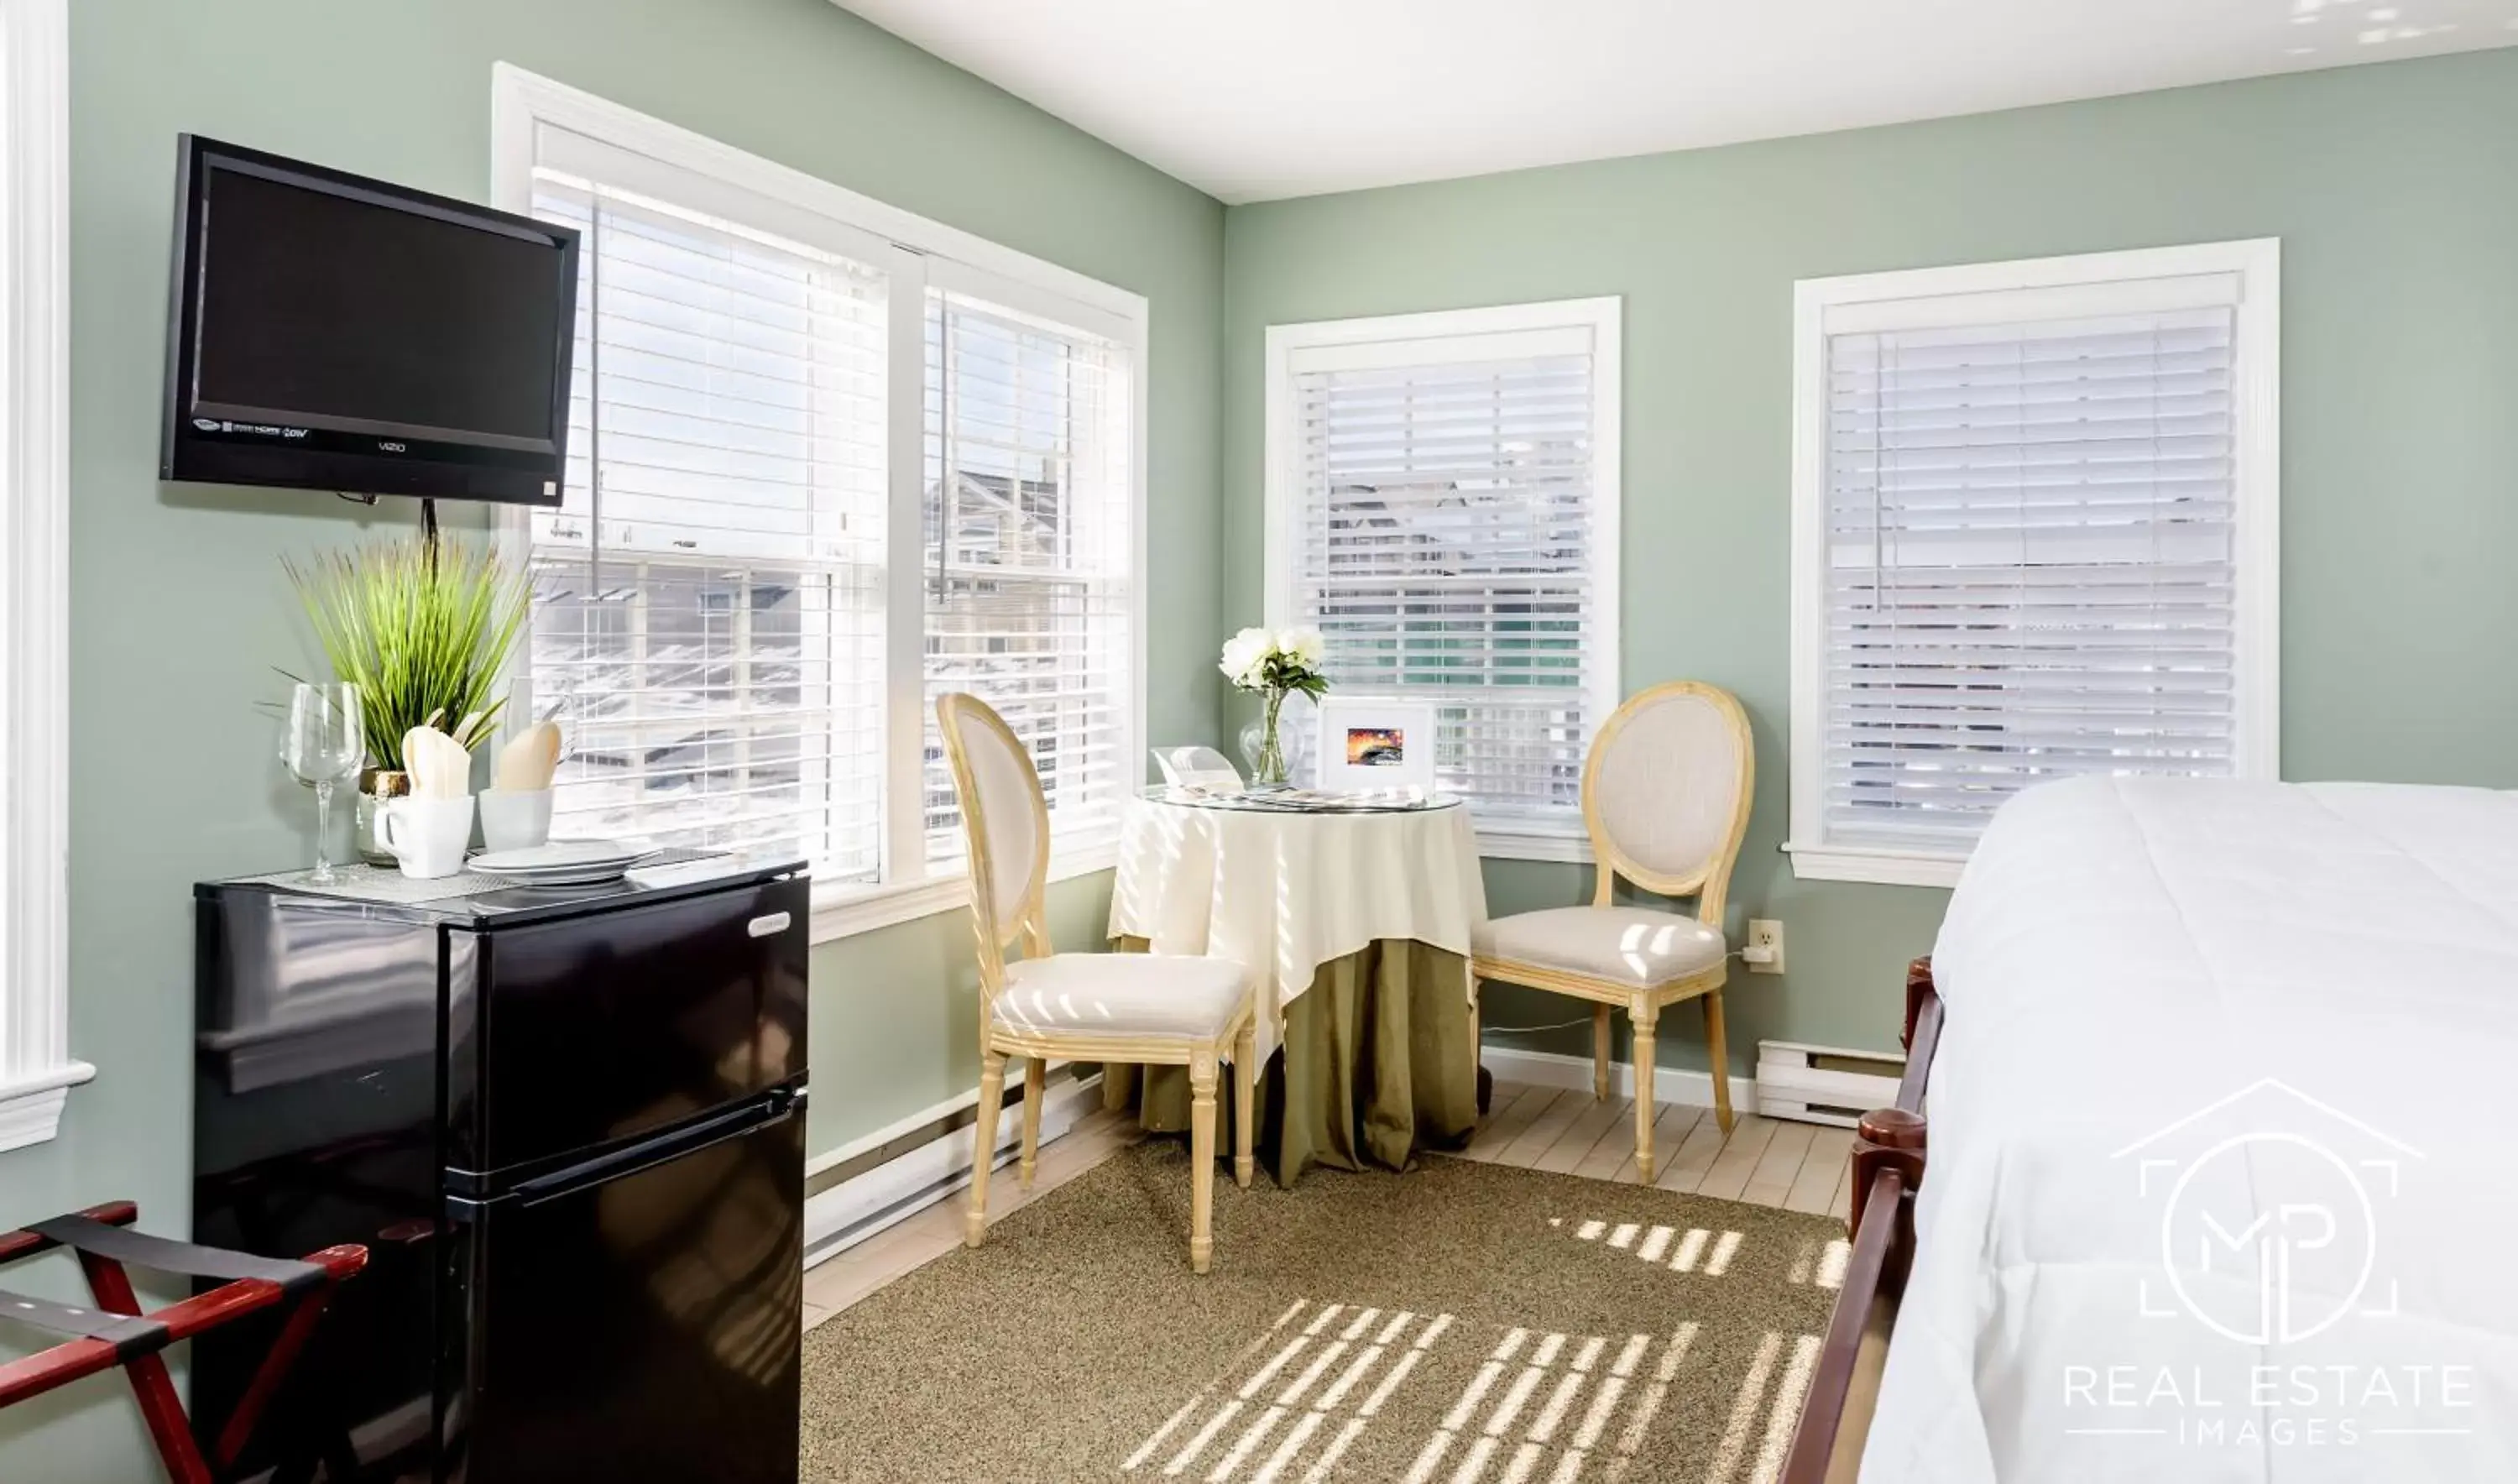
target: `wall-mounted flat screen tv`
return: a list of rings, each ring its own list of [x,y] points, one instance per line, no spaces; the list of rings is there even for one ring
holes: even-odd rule
[[[177,480],[557,504],[563,481],[577,284],[576,231],[190,135],[182,136],[160,475]]]

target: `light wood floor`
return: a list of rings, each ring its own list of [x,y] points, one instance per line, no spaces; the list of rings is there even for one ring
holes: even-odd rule
[[[1848,1163],[1852,1130],[1740,1115],[1726,1140],[1708,1108],[1666,1103],[1656,1115],[1656,1187],[1814,1213],[1845,1214],[1849,1204]],[[1481,1130],[1460,1157],[1594,1178],[1632,1180],[1632,1102],[1619,1097],[1597,1102],[1588,1091],[1523,1086],[1498,1081]],[[803,1288],[806,1330],[958,1245],[966,1200],[959,1195],[927,1208],[809,1271]],[[1094,1112],[1040,1151],[1035,1184],[1023,1192],[1009,1165],[991,1176],[990,1223],[1038,1199],[1142,1137],[1132,1113]]]
[[[1849,1212],[1851,1129],[1740,1114],[1726,1139],[1710,1108],[1675,1103],[1658,1105],[1654,1125],[1655,1170],[1652,1184],[1664,1189],[1806,1212],[1845,1216]],[[1623,1097],[1597,1101],[1589,1091],[1499,1083],[1496,1085],[1488,1117],[1463,1157],[1475,1160],[1607,1179],[1633,1180],[1633,1103]]]

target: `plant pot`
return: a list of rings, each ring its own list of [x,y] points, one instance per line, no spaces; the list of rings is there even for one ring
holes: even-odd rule
[[[354,844],[359,856],[371,865],[389,868],[397,866],[398,858],[382,849],[377,833],[382,802],[407,795],[410,791],[410,778],[402,771],[367,767],[360,772]]]

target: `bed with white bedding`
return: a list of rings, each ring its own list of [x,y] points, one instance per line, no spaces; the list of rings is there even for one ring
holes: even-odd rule
[[[1930,1161],[1916,1208],[1916,1249],[1862,1458],[1864,1484],[2409,1480],[2518,1480],[2518,1150],[2503,1113],[2518,1087],[2518,794],[2456,788],[2089,779],[2039,787],[2005,807],[1975,852],[1940,933],[1932,971],[1946,1013],[1929,1090]]]

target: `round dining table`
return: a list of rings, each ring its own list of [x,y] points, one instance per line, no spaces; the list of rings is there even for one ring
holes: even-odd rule
[[[1314,1161],[1343,1168],[1404,1168],[1418,1149],[1457,1149],[1475,1132],[1477,1074],[1469,939],[1486,913],[1473,820],[1457,799],[1404,791],[1351,795],[1154,789],[1125,804],[1108,932],[1121,950],[1225,957],[1247,966],[1258,988],[1260,1155],[1281,1185]],[[1121,1107],[1134,1095],[1147,1127],[1166,1131],[1187,1126],[1187,1083],[1179,1069],[1112,1069],[1106,1073],[1106,1102]]]

